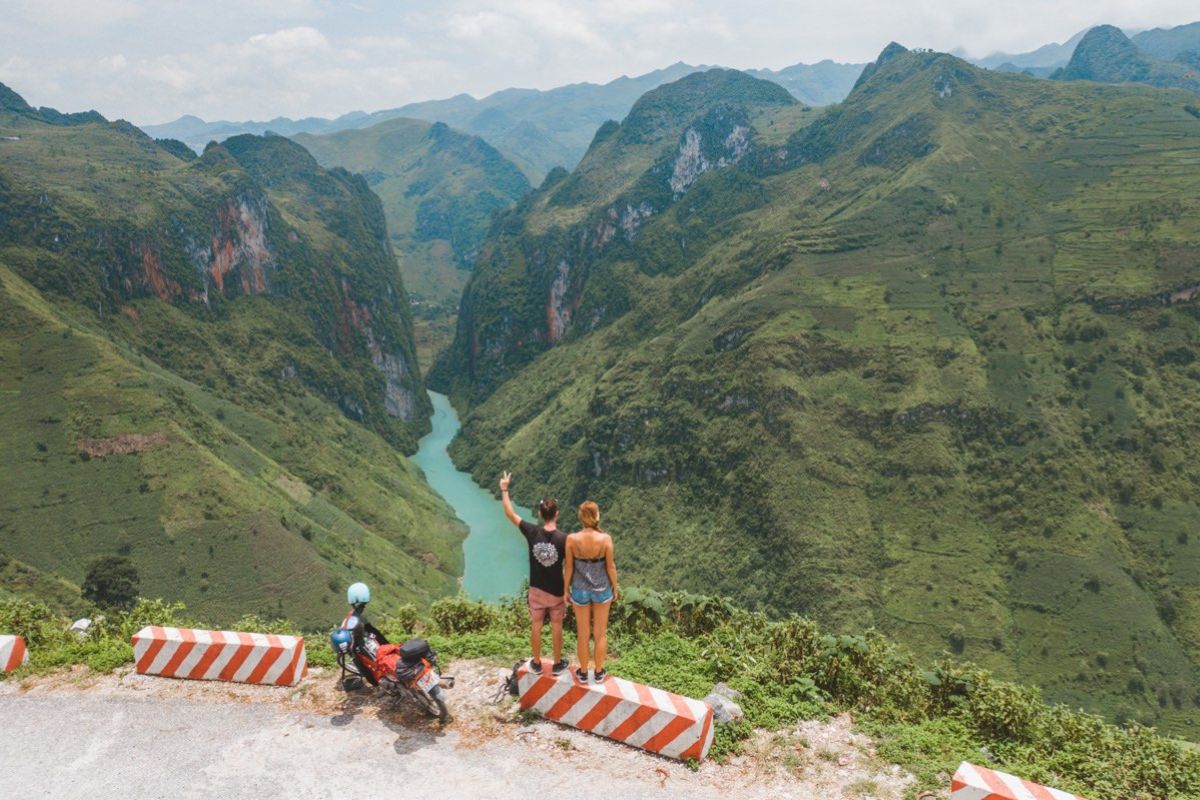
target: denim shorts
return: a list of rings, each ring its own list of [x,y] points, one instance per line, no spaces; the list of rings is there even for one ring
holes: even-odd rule
[[[591,604],[601,604],[610,602],[613,598],[613,590],[609,588],[601,592],[594,592],[582,589],[571,588],[570,593],[572,604],[578,606],[585,606]]]

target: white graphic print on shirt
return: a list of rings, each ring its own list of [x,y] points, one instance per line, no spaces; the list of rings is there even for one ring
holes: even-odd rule
[[[533,546],[532,553],[535,559],[544,567],[551,567],[557,562],[559,558],[557,550],[552,543],[544,542],[539,542]]]

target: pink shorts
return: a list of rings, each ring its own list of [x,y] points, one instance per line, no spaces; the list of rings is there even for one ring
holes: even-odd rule
[[[565,619],[566,605],[562,596],[557,596],[535,587],[528,587],[528,605],[531,622],[545,623],[546,612],[549,612],[551,623],[560,623]]]

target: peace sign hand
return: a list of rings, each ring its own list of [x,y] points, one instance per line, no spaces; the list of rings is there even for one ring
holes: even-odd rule
[[[508,490],[511,479],[511,472],[505,471],[502,475],[499,482],[499,487],[502,492],[507,492]]]

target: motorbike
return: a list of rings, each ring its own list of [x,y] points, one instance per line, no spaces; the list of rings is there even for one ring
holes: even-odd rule
[[[437,664],[437,654],[425,639],[413,638],[399,644],[388,643],[381,634],[352,613],[330,637],[341,673],[339,683],[345,692],[357,691],[367,685],[379,687],[392,696],[410,699],[428,715],[444,723],[449,715],[445,689],[453,688],[454,676],[441,676]]]

